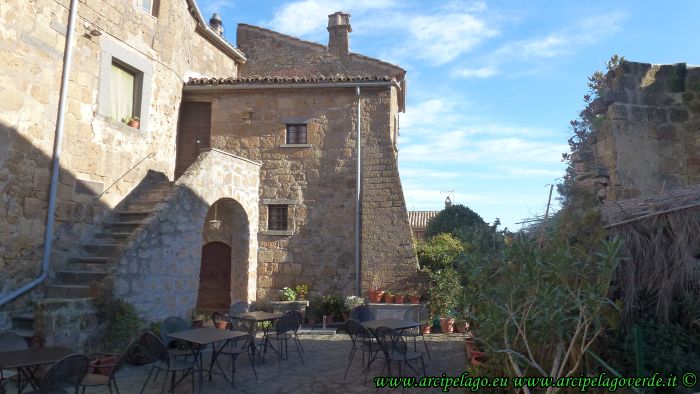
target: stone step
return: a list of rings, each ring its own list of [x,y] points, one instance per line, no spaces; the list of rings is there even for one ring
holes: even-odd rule
[[[144,222],[141,221],[121,221],[117,222],[112,222],[104,224],[108,226],[108,230],[112,232],[119,233],[126,233],[126,232],[130,233],[137,228]]]
[[[105,277],[108,274],[106,272],[94,271],[66,270],[62,271],[58,271],[56,274],[56,280],[64,284],[80,284],[87,285],[94,282],[98,281]]]
[[[69,266],[71,270],[80,271],[104,272],[105,268],[105,264],[109,263],[110,258],[106,257],[80,257],[76,258],[72,258],[68,260]]]
[[[161,199],[155,200],[143,200],[139,199],[128,203],[127,202],[126,209],[130,211],[140,211],[153,210],[156,205],[162,201]]]
[[[87,298],[91,297],[90,286],[84,285],[73,285],[55,284],[51,284],[46,287],[46,298],[66,298],[70,299],[83,298]]]
[[[12,325],[13,329],[22,330],[33,330],[34,322],[34,317],[33,313],[29,312],[23,313],[17,313],[11,315]]]
[[[140,221],[148,217],[152,212],[152,210],[122,210],[117,212],[117,216],[119,220],[123,222],[134,221]]]
[[[92,243],[90,244],[85,244],[81,245],[83,251],[85,255],[92,257],[111,257],[118,253],[121,249],[122,244],[116,243]]]
[[[131,231],[125,232],[127,231],[113,231],[110,229],[105,229],[105,231],[95,234],[95,237],[102,240],[106,242],[122,243],[131,236]]]

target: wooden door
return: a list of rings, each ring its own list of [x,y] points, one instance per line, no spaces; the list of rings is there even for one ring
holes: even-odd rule
[[[200,152],[210,147],[211,129],[211,103],[207,102],[183,102],[181,106],[178,127],[175,178],[179,178],[196,159]]]
[[[197,309],[208,311],[227,311],[231,303],[230,295],[231,291],[231,247],[225,243],[221,242],[211,242],[204,245],[202,249],[199,290],[197,305]]]

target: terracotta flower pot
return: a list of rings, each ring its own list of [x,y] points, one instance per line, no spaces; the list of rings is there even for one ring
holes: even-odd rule
[[[412,304],[419,304],[420,301],[418,296],[412,296],[414,295],[410,296],[409,297],[409,302]]]
[[[138,129],[140,126],[140,122],[141,121],[131,120],[126,124],[131,127],[136,128]]]
[[[421,325],[420,330],[422,334],[430,334],[431,332],[431,325],[427,324],[423,324],[425,325]]]
[[[394,295],[390,295],[385,293],[384,296],[384,303],[393,303],[395,298]]]
[[[458,333],[466,333],[469,327],[468,323],[467,322],[463,322],[461,323],[455,323],[454,327],[454,331]]]
[[[385,291],[381,290],[371,290],[370,289],[369,294],[370,303],[379,303]]]
[[[446,334],[455,332],[454,331],[454,327],[455,319],[453,318],[440,318],[440,324],[442,333]]]
[[[327,325],[328,324],[334,323],[334,319],[333,315],[327,315],[325,320]]]
[[[404,296],[402,295],[396,295],[394,298],[394,303],[399,304],[403,304],[404,302]]]
[[[225,321],[217,321],[216,323],[215,321],[216,328],[223,330],[224,330],[228,329],[229,325],[229,322]]]

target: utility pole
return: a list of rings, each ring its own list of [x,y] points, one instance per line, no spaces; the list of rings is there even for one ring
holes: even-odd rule
[[[542,224],[542,225],[539,244],[540,248],[543,246],[544,238],[544,233],[547,221],[551,202],[551,198],[553,190],[554,184],[549,184],[550,188],[548,200],[546,210]]]

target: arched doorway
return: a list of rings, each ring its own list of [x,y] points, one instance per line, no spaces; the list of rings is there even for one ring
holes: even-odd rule
[[[250,236],[248,217],[242,205],[234,199],[224,198],[216,201],[210,207],[203,224],[202,237],[203,243],[197,309],[204,311],[227,311],[232,303],[236,301],[249,301],[248,291],[250,276],[249,272]]]
[[[231,246],[222,242],[210,242],[202,246],[202,253],[200,275],[200,282],[197,307],[199,310],[214,311],[226,311],[231,303],[230,294],[231,272]]]

